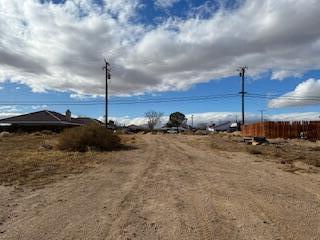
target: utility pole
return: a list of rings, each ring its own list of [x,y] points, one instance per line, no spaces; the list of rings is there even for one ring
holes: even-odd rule
[[[110,64],[106,61],[108,60],[104,59],[105,63],[105,67],[104,65],[103,70],[105,70],[105,78],[106,82],[105,93],[105,127],[108,128],[108,80],[112,79],[111,78],[111,71]]]
[[[242,80],[242,84],[240,85],[242,85],[241,92],[238,93],[241,94],[242,104],[242,125],[246,124],[245,123],[245,116],[244,103],[244,99],[246,92],[244,90],[244,85],[245,75],[247,68],[247,66],[243,66],[245,67],[241,67],[238,69],[239,73],[240,76]]]
[[[260,111],[260,121],[261,123],[264,122],[264,118],[263,113],[265,110],[257,110]]]
[[[192,122],[192,129],[194,125],[193,123],[193,119],[194,115],[191,116]]]

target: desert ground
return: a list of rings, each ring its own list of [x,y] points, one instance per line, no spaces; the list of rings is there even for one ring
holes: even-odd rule
[[[55,136],[11,136],[0,141],[0,239],[121,239],[125,240],[142,239],[148,240],[159,239],[274,239],[300,239],[313,240],[320,239],[320,191],[319,144],[298,141],[288,142],[280,140],[265,146],[247,146],[240,142],[240,137],[235,138],[224,135],[209,136],[136,134],[124,136],[125,141],[130,147],[122,151],[74,153],[39,148],[39,144],[44,141],[55,142]]]

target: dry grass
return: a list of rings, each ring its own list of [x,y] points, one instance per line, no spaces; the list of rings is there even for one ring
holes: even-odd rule
[[[79,152],[71,152],[61,151],[56,148],[51,150],[47,150],[41,146],[44,144],[50,145],[48,144],[56,145],[59,135],[29,134],[24,134],[22,135],[13,135],[6,138],[0,139],[0,184],[11,185],[29,185],[34,187],[38,186],[39,187],[45,184],[53,182],[57,180],[68,176],[71,174],[81,173],[86,170],[93,167],[98,163],[104,162],[113,157],[114,152],[101,152],[97,151]]]
[[[261,151],[256,149],[256,148],[252,146],[253,147],[248,147],[247,149],[248,153],[255,155],[258,155],[263,153]]]
[[[311,146],[310,151],[320,151],[320,146],[314,146],[316,147],[312,147]]]
[[[106,130],[105,127],[98,124],[91,124],[83,126],[77,127],[64,130],[60,135],[58,141],[58,145],[57,145],[60,150],[74,151],[78,151],[83,152],[87,151],[90,149],[94,149],[102,151],[104,150],[108,151],[117,150],[121,148],[121,144],[120,137],[114,134],[110,130]]]
[[[253,146],[248,146],[242,142],[242,137],[237,136],[233,136],[230,134],[213,134],[207,140],[210,147],[217,150],[237,152],[248,152],[251,154],[263,155],[269,157],[278,161],[285,164],[291,164],[298,161],[308,164],[313,166],[320,167],[320,160],[319,155],[320,147],[314,143],[308,142],[301,140],[301,142],[297,140],[280,141],[272,144]]]

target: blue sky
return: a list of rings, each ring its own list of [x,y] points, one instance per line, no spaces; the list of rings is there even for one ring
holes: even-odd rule
[[[16,0],[3,0],[0,4],[0,32],[2,37],[0,44],[0,117],[46,109],[62,112],[69,108],[74,115],[101,118],[104,114],[104,85],[103,58],[107,57],[112,67],[112,79],[110,85],[110,96],[109,116],[123,123],[143,123],[143,116],[146,111],[153,110],[163,112],[166,116],[175,111],[181,111],[189,116],[193,113],[199,122],[235,119],[241,109],[240,96],[235,95],[240,91],[240,79],[236,70],[239,66],[247,65],[246,92],[261,95],[246,97],[246,111],[248,120],[260,118],[258,110],[263,109],[269,120],[318,119],[320,115],[319,107],[320,101],[320,36],[318,12],[320,5],[317,1],[311,1],[308,5],[299,0],[292,3],[286,0],[268,0],[260,4],[252,0],[245,1],[167,0],[146,1],[138,0],[85,0],[47,1],[29,0],[21,4]],[[204,101],[176,101],[155,103],[115,104],[116,100],[131,103],[137,101],[206,96],[217,96],[225,94],[234,94],[234,96],[217,98]]]

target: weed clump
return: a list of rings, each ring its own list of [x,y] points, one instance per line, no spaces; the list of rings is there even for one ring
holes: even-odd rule
[[[101,151],[109,151],[119,149],[121,146],[121,142],[120,137],[116,135],[109,130],[107,130],[104,126],[94,123],[83,126],[66,129],[61,133],[58,139],[58,143],[57,147],[61,150],[74,151],[84,152],[93,149]]]

